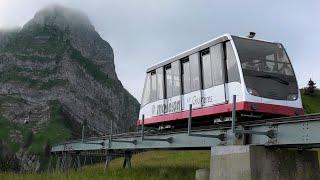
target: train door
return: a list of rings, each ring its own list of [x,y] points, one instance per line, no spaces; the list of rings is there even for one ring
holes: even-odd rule
[[[164,113],[164,101],[165,103],[164,96],[164,82],[163,77],[164,72],[163,67],[161,67],[151,72],[151,89],[156,89],[156,90],[153,94],[154,103],[152,103],[151,111],[153,116],[163,115]]]
[[[202,93],[202,107],[206,107],[214,105],[223,104],[227,102],[226,89],[226,83],[225,85],[226,80],[225,76],[226,72],[223,49],[223,45],[220,43],[211,47],[200,52],[202,80],[202,86],[203,90]]]
[[[188,57],[181,60],[182,82],[183,105],[183,107],[184,111],[189,109],[189,105],[192,104],[193,109],[199,108],[202,107],[201,100],[202,102],[201,91],[200,70],[199,53],[194,53],[196,54],[193,54]]]
[[[178,112],[180,112],[182,108],[181,103],[182,105],[181,98],[181,88],[180,65],[180,61],[176,61],[169,64],[164,67],[165,96],[166,98],[164,101],[164,114],[168,114]]]

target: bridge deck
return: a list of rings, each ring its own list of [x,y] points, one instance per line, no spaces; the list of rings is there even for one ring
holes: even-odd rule
[[[185,149],[192,148],[207,148],[215,146],[232,145],[254,145],[275,146],[279,146],[301,148],[305,148],[320,147],[320,114],[309,115],[281,118],[265,120],[259,120],[252,122],[239,122],[236,131],[229,124],[222,127],[217,126],[206,129],[202,129],[186,131],[182,131],[166,133],[146,134],[138,133],[130,133],[115,135],[114,134],[110,140],[110,137],[98,137],[71,141],[53,146],[51,150],[52,153],[57,153],[77,151],[110,150],[127,150],[150,149],[177,149],[181,148]],[[266,132],[269,132],[272,131],[271,136],[268,137]]]

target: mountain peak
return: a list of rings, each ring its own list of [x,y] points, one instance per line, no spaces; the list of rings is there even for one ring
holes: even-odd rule
[[[25,29],[29,28],[32,26],[38,25],[43,26],[45,25],[50,26],[56,26],[62,29],[63,30],[67,28],[85,28],[94,29],[94,28],[86,14],[78,10],[59,5],[60,4],[54,4],[52,5],[46,6],[46,7],[36,13],[33,19],[32,19],[22,28]]]

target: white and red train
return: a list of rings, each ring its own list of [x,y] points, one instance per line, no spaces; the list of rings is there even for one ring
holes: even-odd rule
[[[211,122],[225,120],[231,116],[232,106],[232,97],[236,94],[236,104],[238,115],[248,118],[260,117],[275,117],[301,115],[304,113],[296,78],[288,56],[282,44],[281,43],[269,42],[245,37],[241,37],[225,34],[170,58],[147,69],[147,72],[139,116],[138,124],[141,124],[142,117],[144,114],[144,125],[148,126],[175,125],[186,121],[188,117],[190,104],[192,104],[192,116],[195,121],[200,121]]]

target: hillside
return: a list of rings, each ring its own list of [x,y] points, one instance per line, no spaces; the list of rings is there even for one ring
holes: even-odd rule
[[[316,89],[314,93],[314,94],[309,95],[305,95],[303,91],[304,90],[301,90],[301,94],[303,102],[303,106],[305,111],[305,113],[309,114],[314,113],[320,113],[320,90],[318,89]]]
[[[87,127],[86,136],[104,134],[109,132],[111,120],[113,120],[115,132],[127,131],[135,122],[138,116],[139,103],[123,86],[117,76],[115,70],[113,50],[109,43],[102,39],[86,15],[76,10],[53,4],[36,13],[34,17],[21,28],[10,31],[0,31],[0,129],[0,170],[37,171],[44,167],[47,152],[51,144],[62,142],[71,138],[79,138],[81,134],[81,124],[86,121]]]

